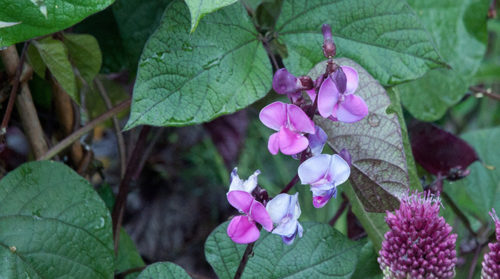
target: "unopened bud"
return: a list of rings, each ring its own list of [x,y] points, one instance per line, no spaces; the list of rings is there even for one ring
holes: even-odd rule
[[[282,68],[277,71],[276,72],[273,78],[273,88],[277,93],[282,94],[292,94],[300,90],[301,90],[302,86],[301,81],[298,79],[293,75],[286,70],[286,68]]]
[[[333,41],[331,29],[330,25],[326,24],[323,24],[322,29],[323,34],[324,38],[323,50],[325,58],[331,58],[335,56],[336,54],[336,46],[334,42]]]

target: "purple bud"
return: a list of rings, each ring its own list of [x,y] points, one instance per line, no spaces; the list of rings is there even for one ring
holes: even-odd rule
[[[338,67],[336,71],[331,75],[332,79],[335,84],[337,88],[340,93],[344,93],[346,91],[347,83],[347,78],[343,70],[342,71],[342,67]]]
[[[457,260],[455,250],[457,234],[450,234],[452,229],[439,214],[441,203],[439,199],[427,193],[416,193],[402,198],[400,208],[393,213],[387,211],[386,222],[390,229],[385,235],[379,255],[378,261],[386,278],[453,278],[455,274],[454,270]]]
[[[333,41],[331,29],[330,25],[326,24],[323,24],[322,29],[323,34],[324,38],[323,50],[325,58],[330,58],[335,56],[336,54],[336,46],[334,42]]]
[[[285,94],[289,95],[301,90],[302,88],[302,84],[300,80],[286,70],[286,68],[282,68],[278,70],[277,70],[273,78],[273,89],[279,94]]]
[[[347,149],[343,148],[339,153],[339,156],[347,162],[350,167],[352,166],[352,160],[351,155]]]
[[[500,273],[500,221],[498,218],[494,209],[492,209],[491,215],[495,223],[495,227],[496,237],[497,242],[488,244],[490,251],[484,255],[484,259],[482,265],[482,271],[481,278],[497,278]]]
[[[322,31],[324,38],[324,40],[332,40],[332,35],[331,26],[328,24],[323,24],[322,27]]]

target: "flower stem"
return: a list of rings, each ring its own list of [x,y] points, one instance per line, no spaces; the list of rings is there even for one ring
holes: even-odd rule
[[[243,272],[249,259],[249,257],[252,252],[255,243],[251,243],[247,245],[247,246],[244,253],[237,270],[235,274],[234,279],[237,279],[241,278]]]
[[[292,179],[286,186],[287,187],[283,188],[281,192],[279,193],[287,193],[299,180],[298,174],[296,174]]]
[[[331,226],[334,226],[336,222],[340,217],[347,207],[347,206],[349,203],[349,201],[345,198],[344,197],[343,201],[338,209],[336,213],[333,217],[329,222],[330,227]]]

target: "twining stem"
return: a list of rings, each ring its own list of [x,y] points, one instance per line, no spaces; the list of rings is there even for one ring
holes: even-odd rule
[[[37,159],[40,160],[47,160],[53,157],[63,150],[70,146],[74,142],[93,129],[98,125],[103,122],[110,118],[114,115],[128,108],[131,104],[131,100],[129,99],[122,102],[112,109],[106,112],[85,125],[85,126],[77,130],[54,146],[49,150],[42,156]]]
[[[477,93],[480,93],[490,98],[495,100],[500,101],[500,94],[494,93],[489,90],[482,88],[478,86],[470,86],[469,89],[470,90]]]
[[[347,206],[349,203],[349,201],[345,198],[344,197],[343,201],[340,206],[337,210],[336,214],[333,217],[329,222],[330,227],[331,226],[334,226],[336,222],[340,217],[343,213],[347,207]]]
[[[249,257],[252,252],[255,242],[247,245],[247,246],[244,253],[237,270],[235,274],[234,279],[238,279],[241,278],[243,272],[248,261]]]
[[[131,181],[137,178],[137,177],[141,171],[141,169],[139,165],[141,161],[141,157],[143,156],[146,145],[147,137],[152,126],[143,126],[141,130],[138,138],[135,144],[135,147],[131,154],[127,164],[125,175],[121,181],[119,187],[118,194],[116,198],[116,202],[113,209],[112,214],[112,218],[113,230],[115,253],[117,253],[119,244],[119,233],[126,205],[127,197],[129,190],[129,186]]]
[[[298,174],[296,174],[289,183],[285,186],[280,193],[286,193],[299,181],[299,177]]]
[[[468,219],[465,215],[458,207],[445,191],[444,193],[444,191],[440,193],[440,195],[446,202],[451,208],[452,210],[462,222],[467,229],[471,234],[472,236],[476,237],[477,233],[473,230],[470,223]]]

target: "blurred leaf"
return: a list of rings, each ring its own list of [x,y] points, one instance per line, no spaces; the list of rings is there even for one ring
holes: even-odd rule
[[[253,250],[253,255],[249,259],[241,278],[318,278],[322,277],[335,278],[350,278],[353,272],[357,261],[357,257],[363,243],[352,241],[326,224],[321,224],[308,222],[302,224],[304,228],[303,238],[297,238],[293,244],[289,246],[285,245],[279,236],[262,231],[260,239],[256,243]],[[205,244],[205,255],[207,259],[220,279],[233,278],[238,267],[246,246],[234,243],[227,235],[226,231],[229,222],[225,222],[216,228],[209,236]]]
[[[328,144],[337,153],[344,147],[351,153],[353,164],[351,170],[350,182],[365,210],[371,212],[383,212],[394,209],[399,206],[398,198],[406,193],[410,187],[407,164],[400,125],[396,114],[387,114],[386,110],[390,105],[390,99],[385,90],[376,80],[359,65],[348,59],[343,58],[336,60],[337,64],[350,66],[358,70],[359,80],[359,85],[356,93],[366,101],[370,112],[368,116],[356,123],[346,123],[334,122],[328,119],[316,118],[315,122],[329,135]],[[315,66],[308,75],[314,78],[326,68],[326,60]]]
[[[282,40],[287,46],[289,56],[284,59],[284,63],[291,72],[297,75],[306,73],[319,62],[325,59],[322,52],[323,38],[321,31],[322,24],[327,23],[331,25],[334,39],[337,47],[337,57],[345,57],[355,60],[384,85],[392,85],[415,79],[421,76],[430,69],[444,65],[431,41],[431,38],[413,11],[405,1],[389,0],[328,1],[324,0],[302,1],[284,1],[277,26],[278,39]]]
[[[91,35],[85,34],[72,34],[66,33],[64,36],[64,43],[68,50],[71,62],[79,71],[84,80],[89,84],[91,84],[96,75],[99,73],[102,63],[102,55],[96,38]]]
[[[376,254],[373,245],[370,241],[367,241],[365,245],[362,248],[359,257],[358,263],[356,267],[355,272],[351,278],[354,279],[380,279],[384,277],[377,261],[378,254]]]
[[[190,12],[191,16],[191,33],[194,32],[199,22],[205,15],[216,11],[219,9],[237,2],[237,0],[185,0]]]
[[[409,4],[416,10],[426,28],[432,35],[445,61],[450,65],[452,69],[442,69],[430,71],[419,80],[399,86],[403,103],[413,116],[424,121],[433,121],[442,117],[448,108],[457,103],[466,92],[468,87],[472,81],[471,78],[477,70],[486,51],[487,35],[487,12],[491,0],[443,0],[439,1],[429,0],[409,0]]]
[[[0,47],[8,46],[20,42],[33,38],[53,33],[69,27],[79,22],[90,15],[104,9],[108,6],[113,3],[113,0],[88,0],[84,1],[78,0],[26,0],[22,1],[0,0],[0,19],[4,22],[20,23],[4,28],[0,28]]]
[[[148,279],[152,278],[157,279],[169,279],[173,278],[178,279],[189,279],[191,278],[183,268],[175,264],[170,262],[158,262],[148,266],[145,270],[140,273],[138,279]]]
[[[87,181],[71,169],[63,164],[49,161],[39,161],[25,164],[11,172],[0,181],[0,251],[1,267],[0,278],[61,278],[65,277],[92,278],[109,278],[113,277],[114,257],[110,215],[103,202]]]
[[[256,32],[244,9],[240,4],[230,6],[206,16],[194,34],[189,34],[188,10],[184,3],[179,0],[171,4],[164,15],[161,25],[150,38],[141,57],[137,78],[134,89],[132,107],[126,130],[142,124],[161,126],[180,126],[201,123],[212,119],[220,115],[231,113],[243,108],[264,96],[271,86],[271,67],[266,53],[260,41],[258,41]]]
[[[38,51],[39,55],[48,69],[67,94],[78,104],[80,104],[80,100],[78,92],[77,92],[75,76],[70,62],[68,56],[68,51],[63,42],[48,37],[38,41],[31,41]],[[40,76],[44,78],[45,74]],[[40,67],[37,71],[41,71]]]
[[[420,122],[415,122],[410,127],[410,133],[413,153],[417,162],[428,172],[437,176],[441,175],[451,180],[459,179],[467,175],[467,169],[470,164],[478,160],[477,154],[473,148],[463,140],[452,134],[430,123]]]
[[[91,89],[87,93],[86,100],[86,104],[89,117],[93,119],[97,117],[107,111],[105,103],[95,84],[91,83]],[[100,75],[95,78],[99,79],[103,86],[113,106],[127,99],[129,95],[121,85],[115,81],[107,79],[104,75]],[[119,113],[118,112],[117,117],[121,118],[127,115],[128,110],[123,111]],[[110,126],[112,122],[109,120],[103,123],[106,123],[106,125]]]
[[[136,72],[138,62],[146,42],[149,37],[158,26],[162,15],[168,4],[172,2],[171,0],[157,0],[153,1],[133,0],[118,0],[112,7],[113,14],[118,28],[122,43],[128,57],[127,58],[129,64],[128,67],[131,72]]]
[[[118,254],[116,260],[116,271],[117,273],[126,271],[133,268],[140,267],[144,266],[145,264],[140,255],[137,249],[135,244],[126,231],[122,227],[120,230],[119,247]],[[130,274],[126,276],[126,279],[132,279],[137,278],[140,272],[136,272]]]

